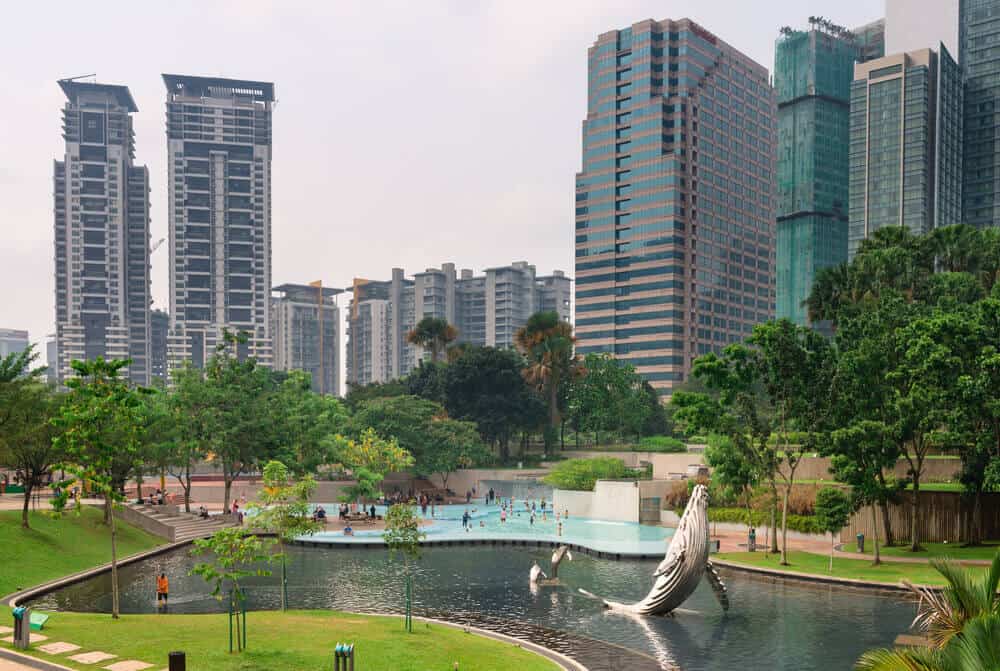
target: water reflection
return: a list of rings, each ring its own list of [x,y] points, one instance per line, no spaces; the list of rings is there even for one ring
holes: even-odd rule
[[[725,575],[732,603],[729,615],[723,613],[707,583],[702,585],[674,618],[644,618],[606,611],[599,602],[576,591],[580,588],[625,601],[640,599],[646,593],[656,561],[611,561],[580,555],[560,566],[561,585],[532,590],[527,575],[533,560],[545,565],[552,550],[527,548],[460,547],[428,548],[416,569],[414,602],[417,614],[488,627],[523,636],[570,653],[583,644],[578,635],[603,642],[592,653],[603,661],[593,668],[643,668],[632,661],[625,665],[620,646],[655,658],[663,668],[679,667],[687,671],[724,671],[747,663],[789,671],[849,668],[865,648],[890,645],[897,634],[907,630],[914,608],[892,597],[825,586],[765,581],[730,572]],[[402,580],[399,567],[381,550],[291,547],[288,554],[289,596],[292,607],[398,613],[402,606]],[[187,575],[194,562],[185,552],[177,551],[120,569],[123,612],[155,613],[155,575],[164,570],[171,580],[171,613],[222,612],[201,578]],[[110,610],[109,576],[102,576],[47,595],[37,605],[42,608],[84,611]],[[276,577],[249,579],[249,608],[276,609],[280,602]]]

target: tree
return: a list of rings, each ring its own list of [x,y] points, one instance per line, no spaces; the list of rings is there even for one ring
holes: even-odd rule
[[[532,314],[524,326],[515,333],[514,341],[517,348],[528,361],[523,373],[525,380],[541,394],[547,404],[549,420],[545,436],[546,453],[553,448],[560,421],[559,397],[564,385],[580,371],[579,362],[573,351],[575,342],[572,325],[562,320],[554,310]]]
[[[393,439],[413,457],[413,466],[422,476],[434,472],[423,469],[423,464],[427,461],[434,448],[434,442],[429,433],[429,427],[435,418],[448,416],[445,409],[438,403],[414,396],[402,395],[393,397],[377,398],[359,403],[351,419],[352,433],[359,435],[366,429],[371,428],[383,439]]]
[[[122,476],[121,464],[134,464],[139,448],[139,432],[141,424],[141,404],[138,391],[130,387],[119,372],[129,364],[129,360],[105,360],[99,357],[92,362],[74,361],[70,364],[77,375],[65,382],[71,393],[52,422],[62,431],[56,439],[57,448],[64,452],[69,463],[66,467],[82,482],[90,483],[95,493],[105,499],[105,518],[110,528],[112,595],[112,618],[119,618],[119,593],[117,563],[117,536],[113,503],[122,499],[122,487],[127,476]]]
[[[281,562],[281,609],[287,611],[287,577],[285,551],[284,547],[286,543],[300,536],[311,535],[322,528],[321,524],[312,517],[309,503],[309,499],[316,489],[316,483],[311,475],[306,475],[297,480],[292,480],[290,470],[281,461],[271,460],[263,467],[263,487],[260,493],[259,504],[253,508],[253,522],[255,527],[274,534],[278,551],[277,557]]]
[[[50,420],[59,413],[59,400],[41,380],[42,368],[31,368],[38,355],[30,345],[26,350],[0,358],[0,462],[12,466],[21,474],[24,485],[22,515],[22,528],[30,529],[29,514],[30,499],[36,487],[42,484],[43,478],[62,457],[53,440],[57,431]]]
[[[360,385],[350,382],[347,386],[347,393],[344,398],[344,403],[352,413],[361,402],[374,398],[398,396],[408,393],[404,380],[397,379],[382,383],[373,383],[365,385]]]
[[[593,431],[598,445],[601,431],[637,435],[641,434],[652,411],[650,400],[641,377],[632,365],[615,359],[607,354],[588,354],[582,364],[581,373],[571,386],[569,407],[574,416],[574,423],[581,431]]]
[[[272,407],[275,422],[282,429],[278,432],[274,456],[292,472],[299,475],[316,472],[320,466],[331,462],[334,458],[334,436],[347,432],[350,422],[350,415],[338,398],[313,392],[309,375],[301,371],[290,371],[273,396]]]
[[[443,488],[447,488],[448,477],[459,468],[470,468],[485,461],[488,456],[481,441],[475,425],[471,422],[456,420],[444,417],[432,419],[428,427],[428,435],[431,440],[432,449],[425,453],[418,463],[417,473],[435,473],[440,476]]]
[[[592,491],[597,481],[603,479],[618,479],[630,476],[632,472],[626,468],[622,459],[606,457],[587,459],[570,459],[558,462],[548,475],[543,478],[544,482],[555,488],[580,491]]]
[[[358,440],[338,438],[338,457],[342,463],[352,469],[363,468],[383,476],[390,472],[397,472],[410,467],[413,463],[413,457],[404,449],[400,446],[395,438],[384,439],[379,437],[376,431],[369,427],[362,432]]]
[[[852,509],[851,503],[848,496],[839,489],[832,487],[824,487],[817,492],[815,507],[815,517],[819,528],[831,535],[829,572],[832,573],[835,536],[848,523]]]
[[[753,491],[762,478],[745,434],[727,436],[712,434],[706,447],[705,454],[706,463],[712,467],[712,484],[718,484],[727,495],[743,503],[747,510],[748,534],[754,528],[752,511]]]
[[[904,580],[918,605],[918,613],[913,625],[926,633],[930,643],[930,649],[908,648],[870,650],[863,654],[855,666],[858,671],[986,671],[1000,666],[1000,597],[997,592],[1000,582],[1000,552],[985,573],[976,575],[973,571],[945,561],[932,560],[931,564],[946,580],[946,585],[939,591],[917,587]]]
[[[544,407],[527,387],[522,376],[523,363],[516,352],[487,347],[469,349],[448,365],[445,371],[445,407],[450,417],[475,423],[484,442],[498,448],[501,460],[509,460],[509,444],[511,436],[520,429],[534,427],[539,413],[544,412]]]
[[[405,589],[405,626],[408,632],[412,632],[411,604],[412,596],[412,580],[409,561],[418,559],[420,555],[420,542],[425,538],[425,534],[420,530],[419,520],[414,507],[404,504],[397,504],[390,507],[386,515],[386,523],[383,538],[392,559],[399,553],[404,561]]]
[[[417,396],[444,405],[444,377],[446,364],[420,361],[417,368],[404,379],[405,393],[413,396]],[[459,358],[463,351],[456,346],[449,350],[449,357]]]
[[[441,353],[445,350],[450,343],[457,339],[459,334],[457,329],[441,318],[426,316],[407,335],[407,342],[429,350],[431,354],[431,362],[435,364],[439,361]]]
[[[196,368],[188,364],[172,373],[173,388],[167,399],[168,410],[174,419],[177,431],[172,440],[166,440],[162,447],[165,470],[178,481],[184,493],[185,510],[190,513],[190,505],[193,469],[196,463],[214,451],[218,435],[216,427],[220,421],[214,391],[208,383],[203,369]]]
[[[229,606],[231,615],[236,610],[236,630],[237,652],[245,650],[246,623],[244,614],[241,628],[240,615],[245,599],[240,582],[244,577],[259,576],[269,576],[272,572],[259,566],[273,559],[267,549],[271,542],[266,543],[256,536],[249,534],[241,527],[227,527],[215,532],[209,539],[195,539],[192,555],[212,554],[213,562],[200,562],[190,571],[190,575],[199,575],[207,582],[213,586],[212,595],[221,602],[224,589],[228,587]],[[232,631],[230,631],[230,652],[232,652]]]

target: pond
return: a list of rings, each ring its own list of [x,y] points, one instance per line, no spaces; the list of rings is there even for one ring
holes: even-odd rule
[[[895,637],[907,629],[915,609],[899,597],[867,591],[762,579],[735,572],[724,573],[733,606],[725,615],[704,582],[674,618],[637,618],[608,612],[594,599],[578,592],[578,588],[624,601],[641,599],[649,588],[655,560],[606,560],[578,554],[560,566],[561,587],[530,588],[527,573],[534,560],[547,569],[550,551],[536,548],[456,546],[426,548],[415,570],[415,614],[471,623],[529,638],[572,655],[579,649],[571,634],[614,644],[657,658],[664,668],[688,671],[723,671],[746,665],[791,671],[850,668],[861,652],[871,647],[891,645]],[[376,612],[399,612],[402,605],[402,582],[399,562],[391,562],[386,550],[349,547],[292,547],[288,549],[289,598],[291,607]],[[200,577],[187,575],[196,560],[181,548],[120,569],[123,613],[155,613],[155,575],[165,571],[171,580],[170,613],[222,612]],[[105,574],[54,592],[31,604],[42,609],[105,612],[110,608],[110,577]],[[249,579],[249,609],[275,609],[280,600],[276,577]],[[608,647],[607,661],[592,669],[637,669]]]

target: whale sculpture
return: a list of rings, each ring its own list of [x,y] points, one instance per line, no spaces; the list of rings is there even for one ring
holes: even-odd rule
[[[702,485],[696,485],[668,547],[666,554],[654,573],[654,584],[645,599],[633,604],[624,604],[606,600],[602,601],[606,608],[644,615],[666,615],[678,608],[695,590],[703,575],[707,579],[724,610],[728,610],[729,602],[726,587],[708,558],[709,529],[707,512],[708,490]]]
[[[572,561],[573,559],[572,555],[567,545],[560,545],[553,553],[551,557],[550,574],[550,580],[558,580],[558,569],[560,564],[564,557]]]

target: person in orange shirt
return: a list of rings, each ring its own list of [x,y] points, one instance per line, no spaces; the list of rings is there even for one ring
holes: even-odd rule
[[[162,600],[164,606],[167,603],[169,591],[169,582],[164,572],[156,580],[157,601],[158,606]]]

